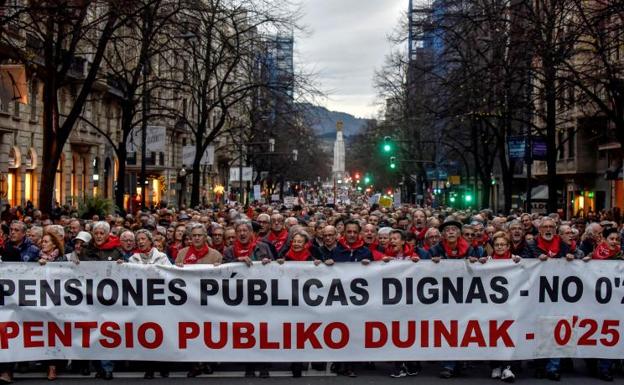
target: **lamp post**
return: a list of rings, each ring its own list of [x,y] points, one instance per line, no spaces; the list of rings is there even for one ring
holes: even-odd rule
[[[181,208],[182,206],[184,196],[185,188],[185,182],[187,174],[184,164],[178,173],[178,178],[180,187],[179,191],[178,202],[178,208]]]

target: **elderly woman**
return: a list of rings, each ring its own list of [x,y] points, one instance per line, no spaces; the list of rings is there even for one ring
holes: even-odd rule
[[[44,231],[43,235],[40,242],[41,246],[39,257],[39,262],[41,265],[45,265],[49,262],[58,262],[65,261],[64,250],[64,241],[58,234],[52,231]],[[56,360],[48,361],[47,378],[48,380],[53,381],[57,379],[57,367],[60,363]]]
[[[216,250],[210,247],[209,248],[207,232],[205,226],[199,223],[193,223],[188,226],[190,234],[191,242],[190,246],[182,248],[178,253],[175,262],[176,265],[181,266],[193,264],[218,264],[222,262],[223,256]]]
[[[92,231],[93,236],[91,241],[80,255],[80,261],[99,261],[104,262],[111,261],[124,260],[119,248],[121,244],[118,238],[110,233],[111,229],[109,223],[102,221],[98,221],[93,224]],[[113,361],[107,360],[100,360],[100,369],[96,375],[97,378],[102,378],[106,380],[111,380],[113,376],[114,365]]]
[[[121,244],[118,238],[110,233],[110,225],[106,222],[101,221],[94,223],[92,230],[92,240],[81,257],[81,261],[115,261],[123,258],[119,248]]]
[[[128,263],[133,264],[156,265],[171,265],[167,255],[158,250],[154,245],[153,235],[149,230],[141,229],[136,232],[136,241],[138,250],[128,259]],[[158,369],[162,377],[165,378],[169,376],[168,364],[164,362],[151,362],[146,362],[146,367],[147,369],[144,375],[144,379],[153,379],[155,371]],[[118,260],[118,263],[122,263],[124,260]]]
[[[166,254],[160,251],[155,247],[152,233],[148,230],[143,229],[136,231],[135,238],[136,236],[137,251],[129,258],[128,263],[143,264],[168,265],[171,264]]]
[[[85,231],[80,231],[72,241],[74,248],[72,252],[65,255],[65,259],[75,263],[79,263],[79,259],[82,252],[86,244],[89,244],[92,238],[91,234]]]

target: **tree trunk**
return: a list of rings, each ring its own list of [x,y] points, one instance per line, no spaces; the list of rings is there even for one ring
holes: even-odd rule
[[[125,143],[120,143],[118,147],[117,156],[118,164],[118,168],[116,178],[117,182],[115,194],[115,204],[121,213],[125,213],[126,209],[124,206],[125,187],[126,164],[127,154],[126,150]]]
[[[57,133],[59,128],[59,124],[57,110],[57,97],[55,83],[55,78],[49,79],[44,83],[43,96],[45,101],[43,111],[43,150],[42,159],[46,160],[42,163],[41,180],[39,192],[39,208],[43,213],[47,214],[51,213],[54,201],[55,181],[56,172],[62,151],[63,143],[58,143]]]
[[[546,131],[547,153],[547,180],[548,190],[547,212],[552,213],[557,212],[558,199],[558,195],[557,191],[559,186],[556,169],[557,164],[556,133],[556,91],[555,87],[556,75],[554,66],[545,63],[545,79],[544,83],[546,102]]]
[[[190,207],[194,208],[198,206],[200,202],[201,175],[201,167],[200,163],[201,159],[201,154],[198,158],[197,154],[192,168],[192,185]]]

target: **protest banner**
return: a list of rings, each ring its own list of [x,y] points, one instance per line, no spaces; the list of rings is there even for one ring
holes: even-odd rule
[[[624,262],[609,261],[576,262],[525,260],[516,265],[511,261],[491,261],[483,265],[462,260],[444,260],[439,263],[402,261],[376,262],[366,266],[356,263],[316,266],[310,262],[245,266],[239,263],[210,266],[163,267],[101,262],[51,263],[44,267],[29,263],[0,263],[0,362],[59,359],[91,359],[235,362],[469,360],[513,360],[554,357],[623,358],[624,346],[621,342],[624,288]]]

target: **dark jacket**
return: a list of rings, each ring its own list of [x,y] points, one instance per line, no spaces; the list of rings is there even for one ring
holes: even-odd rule
[[[510,250],[512,255],[516,255],[521,257],[522,258],[531,258],[533,257],[530,250],[529,249],[527,243],[527,241],[523,239],[520,244],[516,247],[515,248],[512,242],[511,245]]]
[[[544,254],[548,255],[548,251],[540,249],[538,245],[536,240],[528,241],[527,242],[528,253],[527,258],[537,258],[541,255]],[[565,258],[568,253],[570,253],[570,247],[565,243],[561,240],[560,245],[559,253],[551,258]]]
[[[14,246],[12,242],[7,241],[4,248],[0,254],[3,262],[36,262],[39,258],[40,250],[27,236],[19,246]]]
[[[101,249],[96,247],[92,240],[83,252],[82,252],[80,257],[80,261],[115,261],[120,259],[122,260],[124,259],[122,254],[118,248]]]
[[[448,256],[441,242],[433,246],[429,251],[429,257],[440,257],[443,259],[462,259],[472,257],[476,257],[478,258],[484,256],[483,248],[479,247],[468,246],[467,250],[463,255],[453,256]]]
[[[331,250],[324,245],[318,248],[318,249],[320,253],[320,259],[324,261],[332,258],[332,254],[334,250],[338,247],[338,244],[336,244],[336,246],[332,249]]]
[[[361,261],[365,259],[373,260],[372,254],[368,247],[364,245],[355,249],[350,250],[339,243],[336,248],[332,251],[331,258],[336,262],[357,262]]]
[[[255,261],[259,261],[265,258],[274,259],[273,254],[269,246],[266,242],[258,241],[252,253],[251,259]],[[234,255],[234,245],[228,247],[224,250],[223,259],[223,263],[237,262],[237,259]]]

